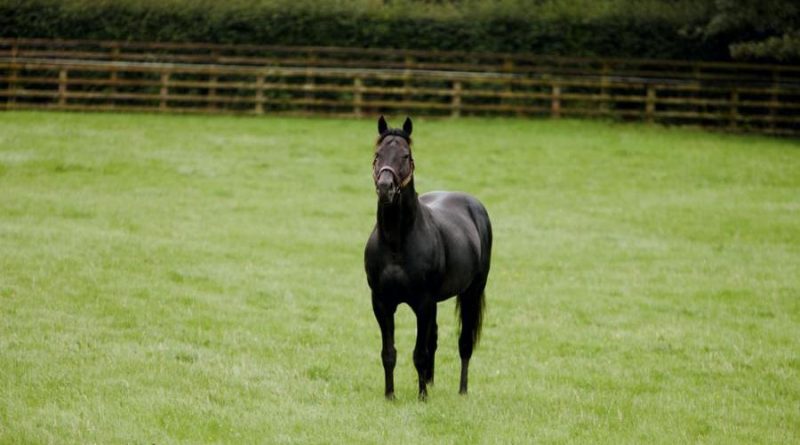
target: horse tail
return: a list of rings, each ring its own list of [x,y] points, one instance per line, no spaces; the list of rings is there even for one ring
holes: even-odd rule
[[[456,310],[458,317],[459,333],[465,333],[473,347],[478,345],[480,338],[485,308],[485,292],[482,291],[477,295],[466,292],[457,296],[456,303]]]
[[[492,237],[491,225],[485,209],[481,206],[477,215],[473,213],[479,231],[481,242],[481,251],[479,261],[480,271],[466,291],[458,295],[456,301],[456,311],[459,316],[460,343],[468,341],[469,356],[471,353],[471,349],[479,343],[485,308],[485,287],[487,282],[491,259]]]

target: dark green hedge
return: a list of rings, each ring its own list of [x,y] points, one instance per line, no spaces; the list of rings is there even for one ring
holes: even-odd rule
[[[223,2],[183,0],[96,0],[0,0],[0,34],[4,37],[39,37],[116,40],[319,45],[509,52],[523,52],[560,55],[588,55],[719,60],[728,58],[727,42],[699,37],[681,31],[702,24],[707,18],[698,13],[694,17],[661,15],[640,10],[624,11],[625,0],[617,0],[617,11],[588,15],[566,11],[570,2],[560,1],[564,13],[525,8],[525,3],[483,2],[480,10],[451,7],[417,7],[413,0],[386,6],[374,1],[337,2],[333,0],[315,2],[276,0],[230,0]],[[653,0],[636,4],[659,3]]]

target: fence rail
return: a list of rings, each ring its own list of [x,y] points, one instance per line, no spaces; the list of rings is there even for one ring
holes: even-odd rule
[[[578,58],[562,58],[470,53],[239,45],[181,44],[0,39],[0,109],[36,108],[86,110],[132,110],[139,111],[260,114],[269,113],[315,113],[360,115],[394,111],[432,115],[536,115],[553,117],[594,116],[668,123],[725,127],[737,131],[754,131],[778,134],[800,134],[800,67],[792,66]]]

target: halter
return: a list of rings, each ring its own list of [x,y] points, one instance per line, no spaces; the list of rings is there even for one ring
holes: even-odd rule
[[[389,166],[383,166],[376,174],[374,167],[377,160],[373,161],[373,178],[376,183],[381,174],[385,171],[389,171],[392,175],[397,183],[399,183],[399,188],[405,188],[413,177],[414,169],[414,163],[412,158],[411,161],[411,170],[409,174],[403,179],[400,178],[399,175],[395,169]]]
[[[401,189],[406,187],[410,182],[413,177],[415,169],[415,165],[412,153],[411,152],[411,142],[409,137],[401,130],[392,129],[381,135],[378,141],[379,145],[387,136],[393,135],[402,137],[408,142],[409,152],[410,172],[405,178],[401,178],[396,170],[392,167],[387,165],[382,167],[376,172],[374,167],[377,163],[377,158],[373,160],[373,180],[377,183],[379,176],[385,171],[389,171],[392,175],[396,183],[398,183]]]

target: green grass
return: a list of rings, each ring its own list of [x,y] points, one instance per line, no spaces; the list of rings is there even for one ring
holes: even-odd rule
[[[397,402],[384,401],[379,331],[372,314],[362,263],[363,246],[374,222],[375,197],[369,172],[375,128],[373,120],[208,117],[0,112],[0,443],[499,443],[791,443],[800,441],[800,142],[600,122],[460,119],[415,121],[418,190],[455,189],[472,192],[488,206],[496,235],[483,338],[472,361],[469,397],[458,397],[458,358],[452,300],[442,304],[436,384],[427,403],[418,403],[413,363],[414,317],[405,305],[397,313]]]

